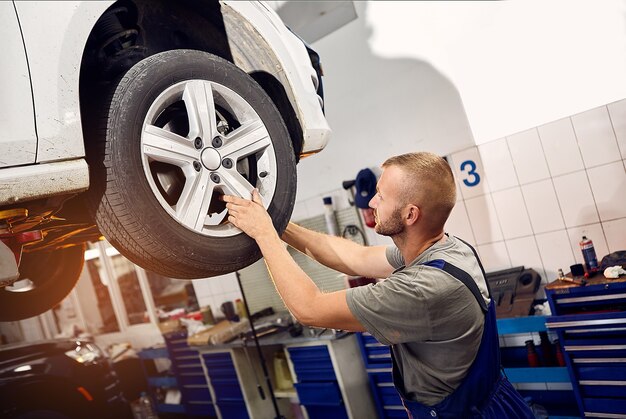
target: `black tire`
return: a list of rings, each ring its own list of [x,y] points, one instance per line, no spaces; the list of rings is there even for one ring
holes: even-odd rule
[[[235,92],[253,108],[269,133],[276,161],[276,187],[268,211],[278,232],[282,232],[288,223],[294,204],[296,188],[296,165],[291,140],[280,114],[269,97],[251,77],[228,61],[207,53],[193,50],[173,50],[151,56],[138,63],[123,76],[107,104],[95,142],[95,153],[90,156],[91,184],[90,193],[93,216],[101,232],[125,257],[141,267],[169,277],[185,279],[204,278],[232,272],[245,267],[258,260],[261,255],[256,243],[243,233],[224,237],[201,234],[182,225],[160,203],[149,183],[144,171],[141,141],[144,121],[152,104],[156,101],[160,94],[178,83],[194,80],[202,80],[220,84]],[[259,179],[254,172],[252,184]]]
[[[29,279],[33,282],[33,288],[27,291],[19,292],[11,291],[7,288],[0,288],[0,321],[15,321],[32,317],[40,314],[52,308],[62,301],[73,289],[80,276],[84,262],[84,244],[50,251],[42,250],[23,254],[19,268],[20,276],[18,280]]]

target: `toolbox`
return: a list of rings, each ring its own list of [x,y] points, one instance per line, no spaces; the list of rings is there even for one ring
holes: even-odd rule
[[[626,278],[608,280],[602,277],[591,278],[585,286],[557,280],[546,286],[546,292],[553,316],[546,318],[546,328],[557,333],[570,376],[581,417],[626,417]]]

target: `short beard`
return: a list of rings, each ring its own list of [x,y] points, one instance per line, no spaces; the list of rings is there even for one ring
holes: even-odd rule
[[[384,236],[388,236],[392,238],[396,236],[401,235],[405,230],[405,226],[403,222],[400,208],[396,208],[388,219],[383,223],[379,218],[374,230],[379,234]]]

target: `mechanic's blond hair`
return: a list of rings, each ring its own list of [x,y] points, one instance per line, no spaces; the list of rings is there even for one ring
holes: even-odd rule
[[[392,166],[400,168],[404,174],[404,179],[402,187],[404,202],[400,202],[399,205],[413,204],[419,207],[427,227],[434,232],[441,231],[456,201],[456,188],[451,168],[445,159],[435,154],[427,152],[417,152],[399,155],[389,158],[382,164],[383,168]]]

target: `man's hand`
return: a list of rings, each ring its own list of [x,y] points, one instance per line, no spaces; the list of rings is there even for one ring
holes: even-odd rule
[[[224,195],[222,198],[225,203],[229,213],[228,221],[240,229],[249,236],[257,241],[261,238],[277,234],[275,230],[270,217],[263,205],[263,203],[256,187],[252,192],[252,200],[250,200],[230,195]]]

